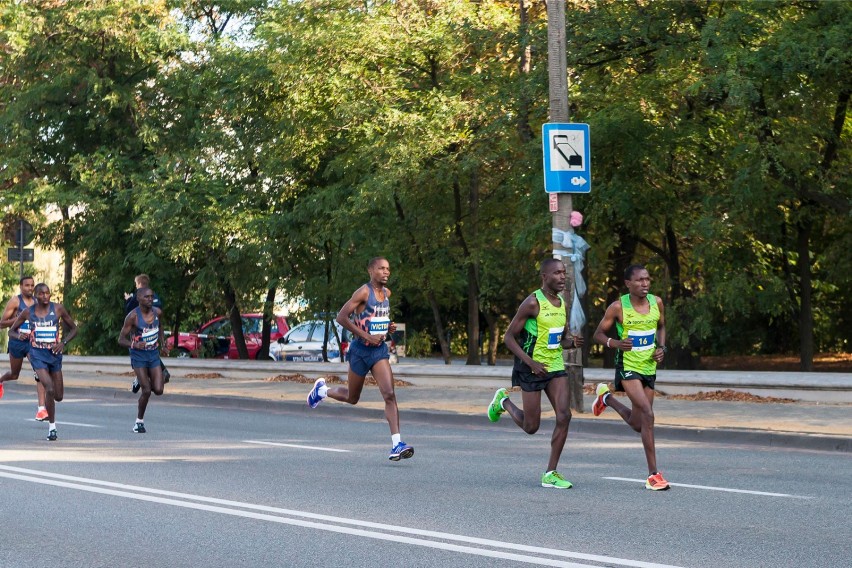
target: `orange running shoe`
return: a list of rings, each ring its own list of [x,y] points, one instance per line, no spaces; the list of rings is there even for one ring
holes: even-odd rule
[[[594,416],[599,416],[604,411],[607,406],[603,401],[604,396],[610,392],[610,391],[606,383],[600,383],[597,385],[596,392],[597,397],[593,405],[593,412]]]
[[[38,421],[45,421],[48,417],[48,413],[46,409],[39,409],[36,414],[35,416],[35,420]]]
[[[661,472],[657,472],[647,478],[645,485],[646,488],[654,491],[667,490],[671,487],[668,481],[664,479]]]
[[[4,393],[4,387],[2,382],[0,382],[0,398],[2,398]]]

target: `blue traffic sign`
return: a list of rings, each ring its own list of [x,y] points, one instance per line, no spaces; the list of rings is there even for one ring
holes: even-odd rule
[[[549,193],[589,193],[591,189],[590,146],[589,125],[580,123],[545,123],[542,127],[545,191]]]

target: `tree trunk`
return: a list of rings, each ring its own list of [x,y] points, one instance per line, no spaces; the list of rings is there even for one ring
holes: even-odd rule
[[[235,291],[228,281],[226,282],[223,290],[225,302],[228,312],[232,330],[232,334],[238,354],[239,360],[248,359],[249,357],[242,326],[242,320],[239,307],[236,300],[236,295]]]
[[[269,359],[269,349],[271,338],[271,332],[272,322],[274,315],[273,311],[276,288],[275,286],[270,286],[267,291],[266,297],[263,306],[263,316],[261,340],[261,345],[256,358],[259,360],[265,360]]]
[[[73,269],[73,263],[72,240],[70,226],[70,210],[66,207],[60,207],[63,223],[63,250],[64,264],[63,287],[63,299],[69,306],[73,305],[73,298],[68,297],[72,285]]]
[[[812,222],[806,218],[799,222],[797,238],[798,262],[800,289],[799,328],[800,342],[800,362],[801,370],[805,372],[813,372],[814,346],[814,326],[812,306],[812,277],[810,263],[810,241],[812,229]]]
[[[432,310],[436,328],[436,332],[444,362],[448,365],[451,363],[451,356],[449,347],[442,321],[439,304],[433,291],[427,291],[427,297]]]
[[[497,351],[499,338],[499,327],[498,318],[487,311],[483,313],[488,328],[489,346],[487,357],[487,364],[490,366],[496,366]]]

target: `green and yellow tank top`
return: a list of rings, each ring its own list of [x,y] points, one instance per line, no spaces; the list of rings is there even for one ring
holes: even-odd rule
[[[660,317],[660,313],[656,298],[651,294],[646,295],[650,305],[650,310],[648,314],[643,314],[636,311],[631,304],[629,293],[621,297],[623,317],[623,322],[616,322],[617,331],[620,339],[628,338],[634,343],[631,351],[617,351],[616,358],[616,366],[645,375],[656,375],[656,363],[653,359],[653,354],[656,348],[656,333]]]
[[[523,350],[535,361],[542,363],[546,367],[548,372],[562,371],[565,369],[561,342],[567,319],[566,303],[563,297],[559,307],[553,306],[540,289],[534,293],[540,307],[538,316],[527,320],[520,336],[520,344]]]

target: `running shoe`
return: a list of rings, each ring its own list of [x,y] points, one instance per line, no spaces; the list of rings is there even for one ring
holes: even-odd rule
[[[4,393],[4,387],[2,382],[0,382],[0,398],[2,398]]]
[[[58,438],[56,429],[50,429],[49,432],[48,436],[46,439],[49,441],[56,441]]]
[[[547,472],[542,475],[541,482],[541,486],[547,488],[568,489],[573,487],[572,483],[565,479],[561,474],[556,471]]]
[[[320,395],[319,390],[322,387],[326,385],[325,379],[321,378],[316,380],[313,387],[309,393],[307,397],[307,404],[312,408],[316,408],[321,401],[323,400],[324,396]]]
[[[141,387],[138,378],[133,381],[131,389],[134,394],[139,392],[139,391]]]
[[[146,433],[146,429],[145,428],[144,423],[137,422],[134,426],[133,431],[135,433]]]
[[[664,479],[661,472],[657,472],[647,478],[645,485],[646,488],[654,491],[667,490],[671,487],[668,481]]]
[[[499,388],[496,392],[487,410],[488,417],[491,422],[497,422],[505,411],[501,404],[503,400],[509,397],[506,388]]]
[[[48,417],[48,412],[44,409],[39,409],[36,414],[35,416],[35,420],[38,421],[45,421]]]
[[[401,442],[392,448],[389,457],[389,461],[399,461],[402,459],[406,459],[411,458],[414,454],[414,448],[408,445],[403,442]]]
[[[603,413],[603,412],[607,406],[603,401],[604,396],[610,392],[610,391],[606,383],[598,383],[596,390],[596,394],[597,396],[593,404],[593,412],[594,416],[598,416]]]

